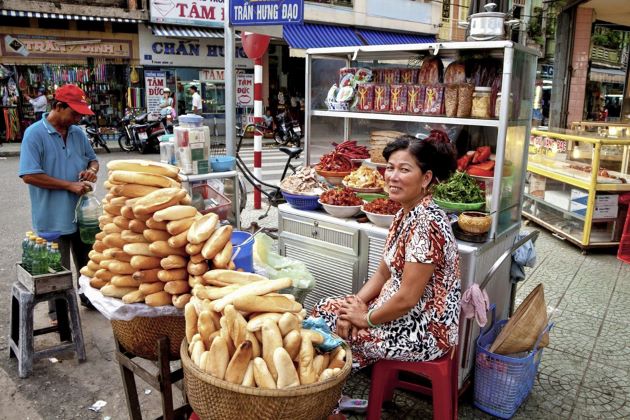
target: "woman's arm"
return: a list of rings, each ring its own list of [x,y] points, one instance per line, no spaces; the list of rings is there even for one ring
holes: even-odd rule
[[[363,286],[356,296],[360,298],[363,302],[368,303],[379,295],[383,286],[390,276],[389,269],[382,258],[377,270],[374,274]]]

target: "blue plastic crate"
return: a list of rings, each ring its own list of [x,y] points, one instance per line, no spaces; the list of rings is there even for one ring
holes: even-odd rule
[[[312,196],[291,194],[284,191],[282,191],[283,196],[289,205],[290,205],[294,208],[301,210],[317,210],[320,206],[318,202],[320,196]]]
[[[236,162],[234,157],[230,156],[214,156],[209,159],[210,164],[213,172],[222,172],[233,171],[235,168]]]
[[[523,357],[513,357],[496,354],[488,350],[508,321],[504,320],[495,322],[477,338],[474,379],[474,405],[481,410],[499,418],[508,419],[512,417],[529,394],[533,386],[539,365],[542,357],[543,349],[538,349],[538,345],[542,337],[554,326],[550,323],[540,335],[532,350],[523,354]]]

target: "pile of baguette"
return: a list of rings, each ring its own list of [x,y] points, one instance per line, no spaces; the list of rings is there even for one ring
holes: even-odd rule
[[[189,302],[191,289],[210,268],[208,259],[213,267],[235,269],[232,262],[231,225],[219,227],[219,217],[213,213],[203,215],[190,205],[190,198],[178,181],[179,169],[173,166],[144,160],[115,160],[108,163],[109,177],[105,183],[108,193],[103,201],[103,214],[99,219],[100,231],[97,235],[87,265],[80,270],[82,274],[91,278],[90,285],[101,290],[103,295],[122,299],[127,304],[143,302],[151,306],[173,305],[181,309]]]
[[[185,306],[186,337],[189,344],[188,351],[193,362],[202,370],[217,378],[239,385],[269,389],[282,389],[324,381],[338,375],[345,364],[346,351],[340,346],[331,352],[319,354],[315,349],[316,345],[323,343],[324,338],[320,333],[300,327],[306,314],[301,304],[291,295],[277,293],[282,289],[292,286],[292,280],[287,278],[271,280],[256,274],[227,270],[213,269],[202,275],[202,282],[193,287],[191,301]]]

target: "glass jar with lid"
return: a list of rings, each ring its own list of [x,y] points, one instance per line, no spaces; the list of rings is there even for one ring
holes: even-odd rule
[[[491,87],[484,87],[478,86],[474,88],[473,96],[471,117],[476,118],[480,118],[487,119],[491,118]]]
[[[502,99],[502,93],[498,91],[495,105],[494,114],[495,118],[499,118]],[[512,93],[510,93],[508,99],[509,97],[508,108],[508,119],[512,118],[513,104],[513,97]]]

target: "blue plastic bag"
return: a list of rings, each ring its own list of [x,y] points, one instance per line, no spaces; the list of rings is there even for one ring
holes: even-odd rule
[[[319,317],[311,317],[303,320],[302,327],[305,329],[309,329],[318,332],[324,336],[324,342],[316,347],[323,352],[327,352],[331,351],[342,344],[343,340],[340,338],[333,336],[331,331],[329,327],[325,322],[323,318]]]

